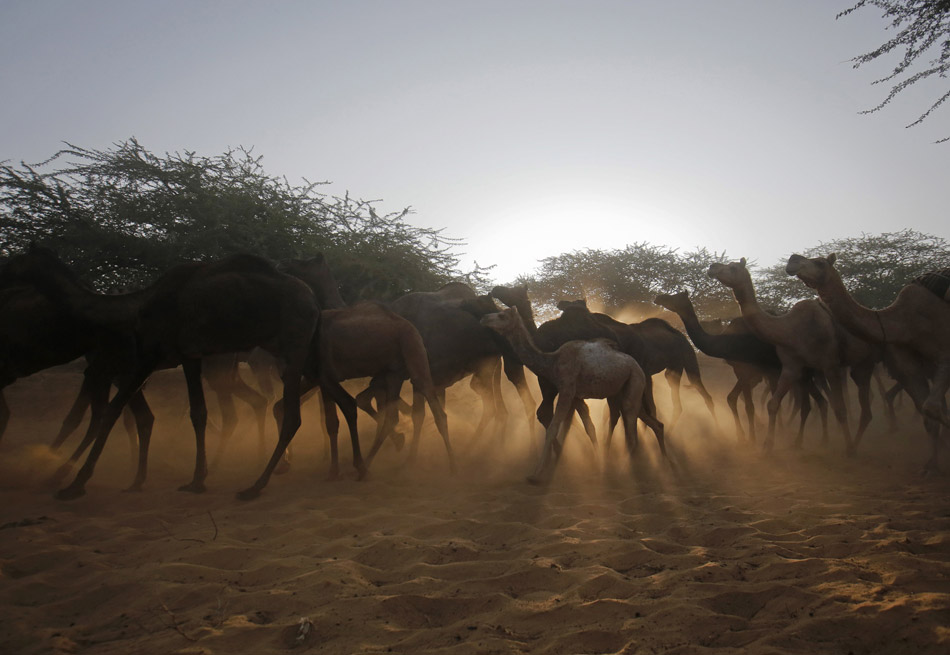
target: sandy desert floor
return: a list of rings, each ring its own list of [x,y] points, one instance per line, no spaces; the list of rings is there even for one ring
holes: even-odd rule
[[[252,436],[243,434],[211,471],[208,494],[197,496],[174,490],[190,478],[194,450],[180,373],[159,373],[147,389],[157,417],[149,482],[141,494],[120,491],[130,480],[128,443],[117,430],[83,499],[57,502],[44,482],[59,461],[46,450],[80,380],[75,365],[20,381],[6,393],[15,416],[0,449],[0,653],[362,653],[948,653],[950,643],[950,477],[920,477],[928,447],[922,429],[905,403],[898,433],[878,417],[855,459],[846,459],[834,431],[830,447],[822,448],[812,423],[804,451],[790,451],[784,438],[771,456],[735,444],[735,436],[719,434],[693,406],[670,434],[670,461],[660,460],[652,434],[644,434],[633,465],[616,438],[608,455],[596,457],[582,434],[571,433],[552,485],[539,489],[524,482],[534,462],[526,421],[514,412],[506,438],[468,439],[476,406],[465,389],[450,392],[451,424],[461,470],[450,475],[438,436],[426,433],[419,461],[409,467],[390,445],[380,453],[367,480],[326,481],[322,441],[313,414],[306,415],[291,473],[275,478],[258,501],[239,502],[233,493],[253,482],[261,466]],[[720,423],[732,424],[723,404]]]

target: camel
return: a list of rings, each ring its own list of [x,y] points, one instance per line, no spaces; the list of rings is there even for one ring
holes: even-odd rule
[[[66,311],[38,288],[18,278],[14,268],[5,267],[3,271],[0,294],[0,438],[5,430],[9,415],[9,409],[3,397],[2,389],[17,379],[50,367],[67,363],[85,355],[88,363],[77,399],[65,419],[52,445],[55,450],[78,426],[87,408],[92,407],[92,416],[84,443],[91,443],[91,436],[107,402],[110,385],[115,374],[113,364],[123,346],[115,347],[116,334]],[[136,393],[129,403],[138,432],[150,434],[154,420],[142,393]],[[138,448],[132,435],[133,453]]]
[[[636,444],[637,418],[641,418],[654,431],[664,456],[663,426],[645,404],[646,376],[635,359],[618,350],[614,342],[601,339],[590,341],[569,341],[551,353],[543,352],[537,347],[516,307],[511,307],[502,312],[482,317],[481,322],[509,340],[522,362],[539,377],[554,381],[558,392],[557,406],[551,422],[546,428],[545,443],[535,471],[527,480],[533,484],[542,484],[550,479],[549,463],[563,423],[567,420],[577,401],[587,398],[605,398],[612,410],[623,417],[626,444],[631,453]]]
[[[492,289],[491,296],[497,299],[510,308],[517,308],[522,321],[536,346],[544,352],[552,352],[565,343],[572,340],[608,339],[620,345],[617,334],[593,320],[587,312],[562,312],[561,316],[540,326],[536,325],[532,307],[528,297],[526,284],[512,287],[497,286]],[[557,393],[557,387],[553,380],[538,376],[538,384],[543,398],[536,411],[537,419],[545,429],[549,427],[554,415],[554,404]],[[589,410],[582,398],[575,402],[574,410],[580,419],[591,442],[596,445],[597,441],[595,428],[590,418]],[[648,375],[647,386],[652,408],[652,381]]]
[[[727,402],[733,415],[737,436],[741,441],[744,436],[738,410],[738,399],[741,394],[744,400],[749,428],[749,441],[756,442],[755,411],[752,393],[755,386],[764,379],[768,380],[769,388],[775,390],[781,368],[781,361],[773,344],[763,341],[750,332],[744,320],[740,318],[728,324],[717,319],[718,332],[711,332],[699,319],[687,292],[682,291],[675,294],[661,294],[656,297],[655,303],[675,313],[680,317],[689,336],[698,349],[707,355],[725,360],[733,369],[737,382],[727,396]],[[827,440],[827,404],[824,397],[814,384],[811,375],[807,375],[805,389],[797,388],[800,399],[800,426],[795,445],[800,448],[803,440],[805,423],[810,411],[809,396],[813,397],[820,408],[825,440]]]
[[[620,322],[603,313],[590,313],[594,320],[610,329],[618,336],[623,350],[635,358],[649,377],[664,370],[670,388],[673,404],[673,417],[669,427],[675,425],[682,413],[680,390],[681,379],[684,371],[692,385],[702,397],[714,421],[718,424],[713,400],[702,380],[696,355],[687,338],[661,318],[650,318],[640,322],[631,324]],[[584,300],[558,302],[559,310],[574,305],[589,311]]]
[[[385,439],[392,431],[396,422],[396,405],[402,383],[409,378],[415,390],[427,401],[445,445],[450,467],[454,470],[454,458],[449,439],[446,416],[433,385],[424,344],[420,335],[411,323],[377,302],[365,302],[349,307],[321,312],[320,325],[310,357],[307,386],[319,385],[326,410],[325,415],[331,450],[330,479],[339,475],[337,439],[339,423],[334,406],[340,406],[349,429],[353,453],[353,464],[360,480],[367,474],[369,466]],[[365,377],[377,379],[383,391],[380,412],[382,419],[378,423],[374,442],[365,460],[362,456],[357,429],[356,402],[339,384],[344,380]],[[256,485],[240,493],[243,499],[254,497],[264,485]],[[269,471],[265,470],[262,480],[265,485]]]
[[[81,286],[73,273],[48,249],[33,247],[26,253],[10,260],[5,269],[12,269],[20,279],[29,279],[67,312],[97,325],[123,330],[130,338],[135,371],[123,382],[105,410],[88,457],[72,482],[56,495],[62,500],[81,496],[121,410],[157,367],[181,364],[184,369],[196,442],[195,470],[192,481],[180,490],[203,493],[207,469],[204,438],[207,414],[201,382],[201,356],[263,347],[279,355],[285,363],[283,378],[286,409],[277,448],[268,466],[275,465],[300,424],[299,402],[300,382],[320,309],[309,287],[297,278],[278,272],[270,262],[251,255],[235,255],[213,263],[187,263],[172,268],[145,290],[137,293],[109,296],[93,293]],[[140,436],[139,466],[131,488],[141,488],[147,468],[148,441]]]
[[[422,336],[428,355],[433,382],[443,399],[447,388],[471,374],[470,387],[481,397],[482,413],[475,431],[476,438],[483,433],[489,422],[494,419],[497,434],[502,434],[508,412],[494,382],[500,356],[507,377],[516,388],[525,410],[526,415],[530,417],[533,411],[534,401],[527,386],[522,365],[506,341],[479,323],[480,316],[499,311],[490,295],[478,296],[469,286],[456,282],[447,285],[435,292],[414,292],[405,295],[388,304],[392,310],[412,323]],[[424,416],[424,406],[416,396],[413,403],[413,453]]]
[[[870,405],[870,380],[876,360],[876,353],[842,327],[822,304],[815,300],[801,300],[786,314],[777,316],[767,313],[758,305],[745,258],[737,262],[711,264],[707,274],[731,289],[751,332],[764,341],[774,344],[782,366],[778,384],[768,404],[769,418],[769,433],[765,443],[766,452],[773,447],[777,415],[782,399],[794,386],[801,383],[809,368],[823,374],[828,386],[829,400],[842,433],[846,454],[852,457],[871,418]],[[851,436],[844,393],[844,369],[850,366],[852,378],[858,386],[861,414],[855,440]]]
[[[817,293],[833,314],[850,331],[867,342],[883,346],[886,367],[910,396],[923,418],[932,443],[932,455],[925,465],[925,472],[937,472],[940,443],[940,426],[950,427],[950,416],[947,411],[946,396],[950,382],[950,282],[950,269],[920,276],[902,289],[892,304],[881,310],[873,310],[859,304],[847,291],[835,266],[836,255],[832,253],[826,257],[807,258],[792,254],[787,263],[786,272],[799,278]]]

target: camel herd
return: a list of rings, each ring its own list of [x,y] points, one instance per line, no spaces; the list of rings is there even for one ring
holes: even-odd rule
[[[673,393],[672,425],[682,413],[679,384],[684,372],[715,418],[713,401],[703,383],[694,347],[731,365],[737,380],[727,398],[739,439],[756,440],[752,389],[764,379],[771,391],[766,449],[772,449],[781,400],[791,392],[800,409],[799,446],[813,400],[824,414],[830,403],[849,456],[854,454],[871,419],[870,389],[873,370],[881,362],[913,401],[931,438],[932,452],[925,470],[936,471],[942,433],[950,427],[946,399],[950,378],[950,269],[925,275],[907,284],[890,307],[878,312],[859,305],[848,293],[834,267],[835,256],[812,258],[792,255],[786,269],[816,291],[820,299],[801,301],[783,316],[766,313],[758,304],[745,260],[711,266],[708,274],[733,291],[743,316],[721,330],[700,322],[686,292],[657,296],[656,303],[680,315],[689,339],[662,318],[628,324],[589,310],[584,300],[560,302],[561,316],[537,326],[525,286],[496,288],[481,297],[465,284],[452,283],[435,292],[413,292],[387,304],[369,301],[346,307],[323,257],[275,263],[244,253],[210,263],[187,263],[172,268],[145,290],[109,296],[91,291],[51,250],[34,245],[8,260],[0,270],[0,437],[11,414],[1,390],[18,378],[85,356],[87,364],[79,394],[52,446],[58,447],[78,426],[87,408],[92,414],[83,440],[55,477],[62,480],[88,449],[84,463],[56,497],[67,500],[83,494],[112,428],[124,413],[138,437],[138,461],[131,489],[140,490],[146,479],[153,419],[142,386],[157,368],[183,367],[196,443],[194,476],[181,490],[203,492],[208,469],[205,441],[207,414],[202,377],[221,401],[223,444],[237,423],[232,397],[240,397],[253,406],[262,447],[267,400],[237,376],[238,360],[277,368],[284,392],[274,409],[279,425],[278,442],[258,480],[238,495],[243,499],[258,497],[274,472],[286,466],[285,451],[301,424],[300,399],[319,389],[330,446],[330,477],[338,476],[338,407],[348,426],[355,470],[363,478],[385,439],[402,437],[395,432],[403,383],[408,380],[413,389],[411,454],[415,452],[427,407],[444,442],[450,468],[456,467],[445,409],[445,389],[466,377],[483,402],[476,435],[482,434],[493,421],[500,430],[507,414],[498,390],[502,371],[518,391],[529,423],[536,418],[545,428],[544,444],[530,483],[549,481],[571,416],[576,411],[593,443],[598,443],[585,399],[606,398],[610,417],[606,440],[621,417],[628,451],[636,449],[638,418],[652,429],[665,455],[664,425],[658,420],[651,376],[664,371]],[[375,440],[364,459],[356,419],[360,408],[376,420]],[[846,377],[857,385],[861,414],[853,436],[845,402]],[[525,379],[524,366],[536,374],[542,398],[537,410]],[[340,383],[357,377],[370,379],[366,390],[354,397]],[[737,407],[740,395],[745,401],[747,426],[744,430]]]

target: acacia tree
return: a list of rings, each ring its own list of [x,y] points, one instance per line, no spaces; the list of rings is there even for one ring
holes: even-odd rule
[[[319,185],[305,181],[298,186],[264,172],[260,157],[241,147],[210,158],[190,152],[154,156],[133,138],[104,151],[69,146],[37,166],[0,164],[0,255],[10,255],[34,240],[57,250],[83,277],[100,289],[143,285],[177,262],[219,258],[235,252],[250,252],[275,260],[324,253],[339,279],[345,300],[367,297],[389,298],[414,289],[431,289],[461,275],[452,249],[459,243],[436,230],[414,227],[404,221],[410,210],[385,214],[376,213],[374,202],[327,196],[318,192]],[[481,281],[482,269],[468,274],[475,281]]]
[[[527,284],[542,316],[553,313],[553,308],[559,300],[583,298],[603,306],[608,313],[615,313],[623,309],[637,308],[640,314],[656,313],[653,300],[658,293],[669,293],[688,288],[700,313],[715,313],[732,298],[718,285],[714,285],[705,274],[710,264],[715,261],[724,261],[725,253],[713,253],[703,248],[681,254],[675,249],[639,241],[616,250],[588,249],[545,258],[535,273],[519,280]]]
[[[876,49],[852,59],[855,69],[895,50],[903,50],[903,55],[890,74],[878,79],[874,83],[891,83],[891,90],[880,104],[861,113],[870,113],[880,110],[905,89],[922,80],[933,77],[945,78],[950,67],[950,0],[861,0],[852,7],[838,14],[837,18],[848,15],[863,7],[874,6],[883,10],[883,17],[889,20],[889,26],[898,32]],[[938,97],[934,103],[907,127],[919,124],[950,97],[950,89]],[[928,55],[936,47],[936,56],[928,62],[922,70],[911,71],[920,58]],[[950,140],[949,136],[936,141],[940,143]]]

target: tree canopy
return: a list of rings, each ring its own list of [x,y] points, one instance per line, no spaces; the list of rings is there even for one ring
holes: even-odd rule
[[[89,282],[101,289],[144,285],[176,262],[215,259],[235,252],[250,252],[275,260],[304,257],[323,252],[339,281],[344,299],[391,298],[411,290],[433,289],[450,280],[462,278],[475,283],[485,283],[481,269],[462,275],[453,249],[459,241],[443,236],[440,230],[415,227],[404,221],[410,210],[381,214],[376,211],[377,202],[319,194],[320,184],[303,181],[299,186],[264,172],[261,157],[242,147],[209,157],[190,152],[154,155],[133,138],[102,151],[69,145],[38,165],[0,163],[0,256],[18,252],[33,240],[53,248]]]
[[[706,272],[711,262],[724,261],[725,253],[714,253],[702,248],[682,254],[676,249],[640,242],[613,250],[590,249],[575,251],[544,259],[534,274],[521,279],[528,285],[533,300],[540,305],[541,313],[550,313],[559,300],[584,298],[595,305],[601,305],[609,313],[633,308],[635,313],[652,313],[656,311],[653,300],[658,293],[670,293],[687,287],[693,293],[700,311],[714,313],[724,304],[732,302],[731,294],[707,277]]]
[[[860,0],[855,5],[838,14],[838,18],[848,15],[864,7],[873,6],[883,11],[883,17],[889,21],[889,27],[896,30],[896,34],[877,48],[852,59],[855,69],[894,51],[903,51],[903,55],[890,74],[876,80],[874,84],[891,83],[890,91],[880,104],[862,113],[870,113],[880,110],[905,89],[923,80],[934,77],[945,79],[950,66],[950,0]],[[950,89],[942,93],[931,106],[907,127],[919,124],[950,97]],[[920,59],[928,56],[933,57],[920,69],[914,70]],[[950,140],[949,136],[941,139],[937,143]]]

